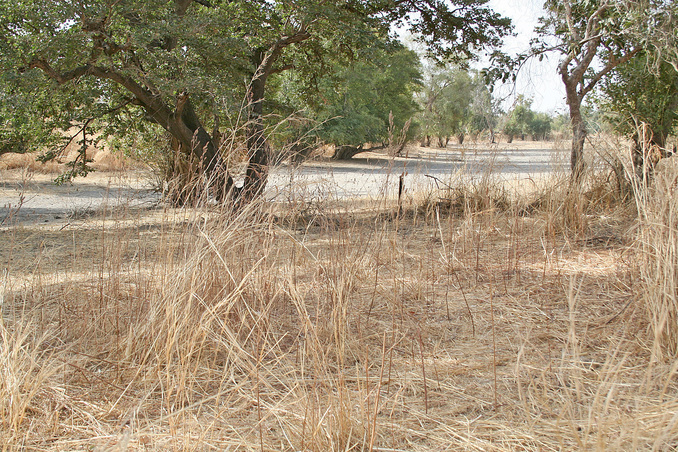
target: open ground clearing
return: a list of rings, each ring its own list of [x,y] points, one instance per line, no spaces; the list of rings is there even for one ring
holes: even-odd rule
[[[429,191],[464,175],[477,178],[491,171],[509,181],[539,178],[556,170],[562,170],[567,159],[566,145],[546,142],[518,142],[511,144],[502,143],[488,147],[485,143],[449,147],[445,149],[417,147],[411,150],[409,158],[390,158],[384,154],[365,152],[348,161],[313,160],[300,166],[284,165],[272,169],[266,195],[267,199],[277,201],[322,199],[373,198],[393,197],[397,195],[400,175],[404,175],[405,187],[410,194]],[[109,172],[103,171],[90,173],[86,178],[76,178],[73,182],[57,186],[52,182],[55,176],[52,172],[41,172],[40,166],[35,170],[28,170],[21,166],[11,171],[4,171],[0,184],[0,224],[35,223],[47,223],[87,215],[107,209],[150,206],[160,200],[149,172],[142,170]],[[103,152],[99,154],[99,160],[112,160]]]

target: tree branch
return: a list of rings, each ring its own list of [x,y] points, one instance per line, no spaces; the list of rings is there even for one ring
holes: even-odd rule
[[[39,59],[34,59],[29,63],[28,68],[30,69],[37,68],[42,70],[50,79],[54,80],[59,84],[63,84],[75,79],[77,79],[87,74],[90,65],[84,65],[63,73],[60,73],[53,69],[47,61]]]
[[[592,90],[599,81],[606,75],[615,68],[625,63],[635,56],[635,55],[641,51],[640,47],[634,49],[622,57],[618,59],[614,57],[611,57],[610,60],[602,70],[595,74],[595,75],[583,89],[582,88],[581,95],[582,97]]]

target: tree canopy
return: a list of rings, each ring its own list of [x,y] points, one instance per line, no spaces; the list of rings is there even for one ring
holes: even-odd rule
[[[307,140],[312,137],[323,143],[352,148],[354,153],[365,150],[362,146],[366,143],[381,144],[388,142],[390,128],[402,130],[418,108],[412,95],[420,83],[419,57],[397,41],[385,46],[375,46],[358,52],[355,59],[346,64],[336,63],[332,72],[316,79],[316,90],[309,90],[301,74],[291,72],[281,76],[281,85],[276,91],[275,100],[285,105],[291,113],[295,112],[307,119],[306,126],[299,131]]]
[[[615,70],[610,78],[603,83],[599,103],[610,115],[610,119],[618,132],[631,137],[639,144],[638,132],[643,124],[649,126],[652,137],[651,141],[661,147],[665,146],[668,135],[673,131],[678,121],[678,70],[666,61],[661,61],[654,69],[644,51],[626,65]]]
[[[443,2],[436,0],[321,1],[317,0],[248,1],[210,0],[124,0],[52,1],[41,2],[0,0],[0,63],[3,73],[12,75],[1,80],[18,91],[48,93],[48,102],[57,114],[62,131],[65,124],[87,124],[89,128],[116,125],[122,111],[133,112],[125,117],[154,122],[164,129],[184,152],[198,162],[219,199],[231,194],[253,196],[264,188],[270,150],[262,127],[267,79],[286,70],[305,75],[311,88],[319,76],[333,71],[330,61],[355,59],[361,49],[392,40],[390,29],[395,24],[417,33],[418,39],[426,44],[428,53],[438,58],[457,58],[473,56],[482,48],[497,45],[510,30],[510,22],[486,7],[487,0]],[[216,135],[220,117],[241,106],[244,97],[248,122],[245,130],[249,163],[243,187],[236,188]],[[23,114],[36,127],[45,127],[38,116]],[[20,117],[3,108],[4,127],[14,127],[4,116]]]

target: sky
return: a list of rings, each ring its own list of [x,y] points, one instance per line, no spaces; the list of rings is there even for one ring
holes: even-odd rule
[[[554,54],[540,62],[534,59],[524,66],[519,75],[515,86],[495,87],[495,94],[502,97],[507,97],[503,107],[509,108],[518,93],[533,99],[532,110],[551,113],[560,113],[566,110],[564,86],[557,72],[558,57]],[[520,52],[525,52],[529,47],[530,40],[535,37],[534,28],[538,23],[538,19],[543,13],[543,0],[490,0],[489,5],[497,12],[512,19],[517,36],[506,38],[505,42],[504,51],[513,55]]]

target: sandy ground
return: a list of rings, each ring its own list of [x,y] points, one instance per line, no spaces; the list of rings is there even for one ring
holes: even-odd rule
[[[71,183],[57,185],[53,182],[55,174],[32,173],[21,170],[5,170],[0,173],[0,227],[6,227],[16,224],[28,224],[64,222],[94,214],[106,209],[151,206],[157,204],[160,195],[152,189],[148,173],[136,170],[125,173],[117,172],[92,172],[85,178],[77,178]]]
[[[409,158],[393,158],[377,153],[363,153],[348,161],[311,161],[297,167],[286,164],[271,170],[266,196],[270,200],[304,199],[393,197],[397,196],[400,175],[408,193],[435,188],[460,177],[476,178],[490,172],[506,180],[523,180],[540,176],[566,167],[564,147],[542,142],[517,142],[512,144],[450,146],[446,149],[417,147],[410,150]],[[138,170],[123,172],[95,172],[58,187],[52,182],[55,174],[43,174],[22,170],[5,170],[0,172],[0,227],[21,224],[49,223],[83,217],[106,209],[153,206],[159,201],[160,196],[152,187],[149,174]]]
[[[410,193],[444,187],[445,183],[461,177],[478,178],[490,173],[507,181],[518,181],[542,176],[556,170],[567,169],[567,156],[563,146],[556,150],[556,144],[548,142],[519,142],[511,144],[502,143],[488,147],[486,143],[463,146],[450,146],[446,149],[417,147],[412,149],[408,157],[390,158],[382,154],[364,152],[347,161],[331,161],[309,162],[299,167],[285,166],[274,169],[270,174],[268,194],[273,198],[284,199],[290,196],[307,198],[333,196],[337,198],[362,198],[396,196],[399,188],[399,178],[403,174],[405,188]]]

